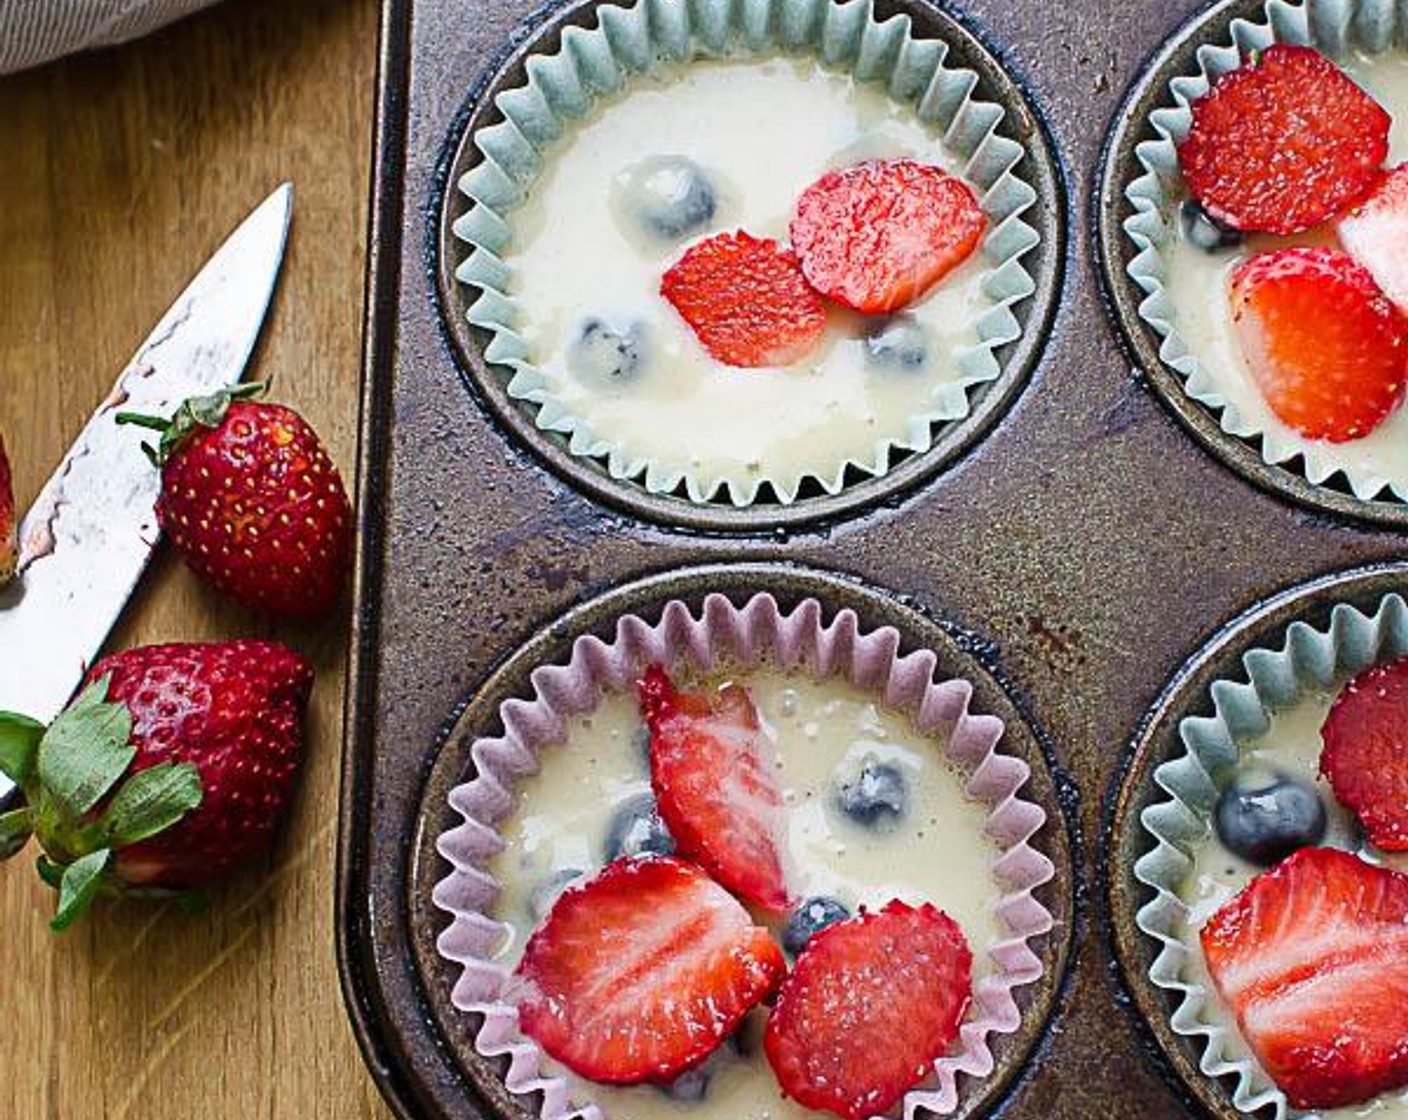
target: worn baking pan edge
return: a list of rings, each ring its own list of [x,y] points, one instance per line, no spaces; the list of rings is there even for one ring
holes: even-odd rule
[[[402,1120],[451,1120],[427,1086],[431,1079],[454,1083],[461,1098],[472,1103],[475,1115],[489,1115],[431,1030],[431,1044],[411,1051],[391,1024],[394,1017],[376,957],[381,922],[395,922],[396,916],[374,914],[367,849],[371,835],[369,790],[381,617],[380,598],[386,541],[384,511],[391,432],[391,393],[398,336],[404,208],[404,179],[408,132],[413,0],[383,0],[380,13],[367,241],[356,481],[357,537],[354,568],[352,635],[348,653],[335,891],[334,942],[344,1005],[368,1071],[390,1110]],[[419,1007],[424,1007],[413,960],[403,955],[406,986]],[[405,867],[395,873],[404,880]]]
[[[400,170],[405,151],[410,50],[410,0],[383,0],[380,11],[367,240],[356,481],[357,519],[352,636],[348,654],[339,809],[334,930],[338,968],[345,1007],[366,1065],[386,1102],[399,1117],[411,1118],[418,1103],[415,1084],[402,1073],[404,1057],[377,1027],[385,1013],[371,952],[373,936],[365,862],[367,804],[354,795],[365,783],[366,754],[359,748],[373,732],[375,676],[380,615],[373,604],[382,569],[384,524],[380,514],[383,505],[391,371],[398,294],[403,180]]]

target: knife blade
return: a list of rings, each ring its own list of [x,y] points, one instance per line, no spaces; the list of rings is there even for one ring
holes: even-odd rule
[[[120,375],[111,393],[102,401],[20,524],[20,577],[0,594],[0,708],[48,722],[65,706],[101,646],[146,567],[159,536],[154,511],[161,479],[141,451],[142,431],[115,423],[120,410],[168,416],[182,400],[239,382],[255,345],[279,276],[291,213],[292,185],[286,182],[265,199],[226,240],[172,305]],[[0,803],[13,789],[0,775]]]

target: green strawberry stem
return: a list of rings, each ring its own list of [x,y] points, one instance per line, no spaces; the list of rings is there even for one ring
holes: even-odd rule
[[[208,395],[189,398],[183,402],[169,418],[133,412],[119,412],[114,419],[118,424],[135,426],[162,433],[156,448],[144,443],[143,450],[154,465],[160,467],[171,458],[191,435],[201,428],[214,429],[222,423],[232,402],[255,397],[265,392],[270,384],[266,381],[254,381],[225,388]]]
[[[137,750],[131,741],[132,717],[125,705],[107,701],[109,681],[105,676],[89,685],[47,728],[25,716],[0,711],[0,770],[21,788],[27,804],[0,816],[0,861],[21,852],[32,834],[44,849],[37,866],[41,878],[60,892],[52,927],[58,932],[69,927],[99,896],[180,898],[186,892],[127,887],[115,872],[116,852],[171,828],[202,802],[203,790],[195,764],[165,762],[128,774]]]
[[[116,422],[120,424],[137,426],[151,430],[165,432],[170,425],[170,420],[152,415],[129,412],[119,412],[115,418]]]

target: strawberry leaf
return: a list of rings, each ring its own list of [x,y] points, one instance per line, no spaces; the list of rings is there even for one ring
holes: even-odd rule
[[[11,858],[21,850],[28,841],[32,833],[33,814],[29,807],[25,806],[5,813],[0,813],[0,860]]]
[[[187,401],[185,406],[189,413],[190,420],[195,424],[212,429],[218,427],[225,417],[232,395],[228,392],[221,392],[207,396],[194,398]]]
[[[44,725],[25,716],[10,712],[0,712],[0,771],[18,786],[24,787],[31,778],[40,741],[44,733]]]
[[[56,719],[43,736],[38,749],[38,774],[45,791],[70,819],[77,819],[94,806],[112,787],[126,770],[135,756],[136,748],[130,744],[132,717],[125,705],[106,702],[108,679],[103,678],[90,686]]]
[[[111,847],[121,847],[148,838],[172,826],[202,802],[202,787],[198,771],[194,763],[167,763],[156,765],[132,775],[117,790],[107,811],[97,824]]]
[[[50,859],[45,855],[40,855],[36,862],[36,870],[43,882],[56,889],[60,886],[63,876],[64,868]]]
[[[60,894],[58,908],[49,925],[56,931],[64,931],[89,907],[99,891],[112,858],[112,852],[107,849],[100,849],[79,858],[64,869],[59,887]]]

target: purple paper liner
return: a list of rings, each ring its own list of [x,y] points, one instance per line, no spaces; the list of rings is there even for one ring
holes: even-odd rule
[[[519,1030],[517,1009],[503,999],[509,973],[491,958],[504,936],[504,925],[490,915],[499,890],[486,865],[505,845],[496,827],[515,809],[515,783],[538,770],[540,752],[565,740],[568,719],[595,710],[605,692],[630,691],[644,666],[656,661],[675,668],[687,665],[707,674],[719,662],[747,668],[766,657],[783,670],[803,669],[817,679],[839,675],[911,717],[920,733],[933,738],[967,778],[966,793],[991,808],[984,830],[1001,848],[993,873],[1003,892],[993,904],[1006,936],[986,948],[996,971],[975,982],[972,1009],[949,1053],[934,1063],[934,1085],[912,1089],[903,1099],[906,1120],[920,1111],[951,1114],[959,1104],[958,1074],[983,1079],[995,1069],[989,1038],[1015,1032],[1022,1022],[1014,991],[1042,977],[1045,967],[1028,942],[1052,930],[1052,915],[1032,894],[1055,875],[1052,863],[1028,843],[1047,821],[1045,810],[1017,795],[1031,775],[1027,764],[998,750],[1004,727],[998,717],[969,712],[971,686],[960,678],[935,682],[937,656],[924,649],[900,657],[900,632],[889,626],[862,633],[855,612],[841,609],[828,624],[820,601],[807,598],[785,614],[771,595],[760,592],[740,608],[720,593],[706,596],[698,618],[678,599],[665,604],[657,624],[629,614],[620,619],[610,643],[589,634],[576,639],[566,665],[542,666],[532,672],[533,700],[511,699],[500,706],[503,735],[478,739],[470,746],[474,777],[452,789],[448,801],[464,822],[440,835],[436,847],[452,869],[435,887],[432,901],[452,919],[436,943],[440,955],[461,969],[451,996],[456,1008],[484,1018],[475,1038],[476,1049],[487,1058],[508,1058],[505,1086],[516,1095],[541,1094],[541,1120],[603,1116],[599,1107],[569,1100],[567,1081],[542,1070],[543,1051]]]

